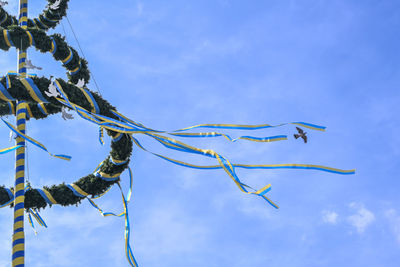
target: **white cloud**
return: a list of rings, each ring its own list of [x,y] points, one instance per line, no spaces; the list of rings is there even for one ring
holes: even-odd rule
[[[180,204],[172,202],[167,202],[162,206],[158,206],[148,210],[141,219],[136,224],[135,236],[138,241],[137,252],[143,256],[141,257],[149,257],[156,261],[163,256],[182,253],[192,253],[207,243],[206,241],[209,237],[209,231],[201,222],[188,219],[183,212],[183,208]]]
[[[392,209],[390,209],[385,212],[385,213],[386,218],[389,220],[390,226],[398,242],[400,243],[400,215],[398,215],[396,210]]]
[[[362,204],[354,203],[350,203],[350,208],[356,209],[356,213],[354,215],[348,216],[347,220],[351,225],[355,227],[358,233],[363,233],[366,229],[375,219],[375,215],[369,210],[365,208]]]
[[[225,187],[224,191],[216,195],[214,195],[212,204],[214,209],[220,212],[225,212],[230,209],[234,207],[236,211],[240,213],[240,215],[250,218],[255,218],[263,220],[267,220],[270,222],[275,221],[280,219],[276,216],[278,211],[270,206],[267,202],[256,196],[252,195],[246,195],[241,192],[235,185],[230,187]],[[234,213],[234,210],[230,211]],[[268,226],[271,227],[271,225]]]
[[[336,224],[337,222],[338,216],[339,216],[336,212],[332,211],[326,211],[326,210],[322,212],[322,219],[324,223],[332,224]]]

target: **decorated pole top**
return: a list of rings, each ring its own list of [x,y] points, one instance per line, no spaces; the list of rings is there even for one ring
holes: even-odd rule
[[[23,210],[27,212],[32,227],[32,216],[40,225],[47,227],[38,210],[55,205],[67,206],[80,204],[82,200],[87,200],[101,215],[121,217],[125,219],[125,254],[130,265],[137,266],[130,243],[130,230],[128,205],[130,201],[133,181],[129,166],[133,146],[171,163],[184,167],[201,170],[210,170],[221,169],[244,194],[258,197],[274,208],[279,207],[268,195],[272,187],[270,183],[258,188],[254,188],[241,180],[236,172],[238,168],[247,169],[299,169],[316,170],[339,174],[354,174],[355,170],[345,170],[318,165],[297,163],[281,164],[244,164],[231,162],[227,157],[212,149],[199,148],[182,141],[197,138],[221,138],[228,142],[254,142],[267,143],[289,140],[286,134],[259,137],[251,135],[233,136],[226,134],[224,130],[245,130],[252,131],[286,127],[297,127],[297,138],[301,137],[307,143],[307,136],[304,128],[318,132],[325,132],[325,127],[311,123],[295,121],[273,125],[265,123],[257,125],[229,124],[200,124],[175,130],[160,130],[151,128],[135,121],[122,114],[99,94],[86,87],[90,77],[87,61],[59,34],[48,35],[47,31],[57,26],[66,14],[69,0],[48,0],[48,5],[38,17],[31,19],[27,17],[27,1],[21,1],[21,14],[26,14],[18,19],[0,7],[0,49],[7,51],[11,48],[19,49],[19,71],[10,71],[0,78],[0,116],[13,114],[21,117],[16,127],[4,119],[3,124],[18,136],[16,146],[2,150],[3,153],[17,149],[16,187],[12,188],[4,186],[0,187],[0,207],[12,206],[19,211],[14,220],[23,222]],[[58,154],[49,151],[43,141],[39,141],[32,136],[27,135],[24,130],[25,120],[45,118],[61,112],[64,119],[72,119],[73,115],[98,127],[98,132],[94,133],[100,144],[104,144],[104,130],[110,138],[110,152],[104,160],[90,169],[88,174],[69,184],[45,185],[37,187],[23,186],[23,173],[21,169],[24,163],[19,149],[23,149],[26,143],[45,152],[50,156],[67,161],[71,160],[70,155]],[[65,68],[67,79],[48,77],[39,77],[26,71],[26,67],[41,70],[25,57],[28,47],[33,47],[40,52],[49,54]],[[214,161],[214,165],[200,165],[173,158],[147,149],[141,142],[140,138],[148,138],[168,149],[208,158]],[[104,196],[115,183],[120,188],[123,211],[118,213],[104,211],[95,203],[95,199]],[[21,242],[13,239],[13,259],[23,258]],[[120,183],[125,170],[129,178],[130,186],[125,194]],[[22,260],[13,266],[23,264]]]

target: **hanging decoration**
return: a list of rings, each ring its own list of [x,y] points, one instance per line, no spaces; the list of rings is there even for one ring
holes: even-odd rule
[[[68,80],[39,77],[35,75],[23,76],[12,70],[0,78],[0,116],[16,114],[16,101],[25,101],[28,115],[27,119],[42,119],[61,112],[64,119],[74,118],[67,110],[72,111],[74,115],[99,126],[99,142],[104,145],[104,130],[111,139],[111,150],[109,154],[94,171],[70,184],[64,183],[36,188],[28,187],[25,191],[25,208],[30,222],[33,227],[32,216],[41,226],[47,226],[37,211],[56,204],[64,206],[75,205],[86,199],[104,216],[113,216],[124,217],[126,221],[125,229],[126,255],[131,266],[137,266],[129,242],[128,204],[131,196],[132,176],[129,166],[133,145],[162,159],[181,166],[198,169],[223,169],[243,193],[260,197],[276,208],[279,206],[266,196],[271,189],[271,184],[255,189],[240,180],[236,172],[236,168],[257,169],[277,169],[286,168],[319,170],[339,174],[354,174],[354,170],[343,170],[319,165],[299,164],[250,165],[233,163],[226,157],[210,149],[201,149],[182,142],[176,138],[200,138],[223,137],[231,142],[239,141],[270,142],[287,140],[287,135],[281,135],[265,137],[245,136],[234,138],[222,132],[224,129],[254,130],[293,125],[319,131],[325,131],[325,127],[303,122],[293,122],[276,125],[201,124],[173,131],[166,131],[151,129],[126,117],[97,93],[89,90],[86,86],[91,76],[85,59],[80,57],[77,51],[66,43],[65,38],[58,34],[47,35],[46,31],[55,27],[66,14],[69,0],[48,0],[48,6],[38,17],[27,21],[27,28],[20,27],[16,18],[0,7],[0,49],[7,51],[12,47],[23,50],[32,47],[43,53],[51,53],[54,59],[60,62],[67,72]],[[203,166],[181,161],[148,150],[138,141],[140,136],[151,138],[166,148],[207,157],[215,160],[215,165]],[[103,196],[115,183],[121,189],[124,211],[119,214],[105,212],[95,204],[94,199]],[[42,143],[25,134],[3,119],[4,125],[18,136],[60,159],[69,160],[70,156],[50,153]],[[14,193],[12,188],[0,186],[0,207],[13,206]],[[123,194],[119,183],[122,173],[127,170],[130,178],[130,189],[127,197]],[[211,131],[193,133],[189,130],[211,129]],[[33,69],[40,69],[29,61],[27,66]],[[307,142],[305,133],[299,131],[301,137]],[[13,147],[5,150],[10,151],[18,147]]]

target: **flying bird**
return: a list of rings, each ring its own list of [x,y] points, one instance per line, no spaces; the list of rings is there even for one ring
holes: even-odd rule
[[[34,65],[32,64],[31,60],[26,60],[25,65],[26,68],[29,69],[35,69],[42,70],[42,68]]]
[[[45,91],[45,94],[49,97],[61,97],[60,93],[58,92],[56,87],[53,82],[51,82],[48,88],[48,91]]]
[[[0,1],[0,7],[2,7],[8,4],[8,1]]]
[[[9,140],[11,143],[12,139],[16,139],[17,137],[17,135],[12,131],[10,131]]]
[[[49,5],[49,8],[53,10],[54,10],[58,9],[61,2],[61,0],[56,0],[53,4]]]
[[[63,107],[62,110],[62,117],[64,120],[73,119],[73,115],[68,113],[67,112],[65,107]]]
[[[76,84],[76,86],[82,88],[85,84],[85,80],[82,78],[81,80],[80,78]]]
[[[306,133],[308,132],[304,132],[301,128],[297,127],[296,128],[299,134],[294,134],[295,139],[296,139],[300,137],[304,140],[304,143],[307,143],[307,138]]]

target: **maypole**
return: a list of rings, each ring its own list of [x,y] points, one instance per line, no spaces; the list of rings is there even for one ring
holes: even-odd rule
[[[25,140],[18,135],[16,139],[16,144],[21,146],[16,151],[15,179],[14,220],[12,242],[12,267],[20,267],[24,266],[25,260],[25,245],[24,222],[24,212],[25,190]],[[19,131],[25,134],[26,124],[26,112],[27,114],[26,103],[23,101],[17,101],[16,116],[16,124]],[[28,0],[19,0],[19,26],[26,30],[27,24]],[[27,54],[25,49],[23,51],[21,46],[18,50],[18,74],[22,77],[26,77],[26,70],[25,63]]]
[[[0,118],[9,129],[17,135],[16,146],[0,150],[0,154],[16,150],[15,189],[0,185],[0,208],[14,204],[14,223],[12,243],[12,266],[24,267],[25,251],[24,220],[24,211],[28,212],[30,224],[34,227],[31,214],[40,225],[47,227],[37,211],[53,205],[67,206],[79,204],[85,198],[104,216],[116,216],[125,218],[125,253],[131,267],[138,267],[130,242],[130,227],[128,213],[128,204],[132,194],[132,175],[129,165],[133,146],[150,153],[159,158],[180,166],[202,170],[222,169],[243,193],[260,197],[275,208],[279,207],[266,196],[271,189],[270,183],[257,190],[242,182],[235,170],[239,168],[252,169],[302,169],[317,170],[339,174],[354,174],[356,170],[345,170],[319,165],[294,163],[286,164],[235,164],[226,157],[211,149],[196,148],[177,139],[224,137],[231,142],[242,140],[267,143],[288,140],[288,135],[260,137],[246,135],[233,138],[223,132],[225,130],[253,130],[269,129],[274,127],[295,126],[299,134],[295,134],[295,138],[301,137],[307,142],[306,133],[300,127],[323,132],[326,127],[297,121],[274,125],[266,124],[253,125],[233,124],[201,124],[171,131],[155,130],[128,118],[122,114],[99,94],[86,87],[91,77],[87,61],[59,34],[47,35],[47,31],[56,27],[65,16],[69,0],[47,0],[48,4],[43,13],[32,19],[27,18],[28,0],[19,0],[19,18],[7,13],[2,7],[8,2],[0,0],[0,49],[5,51],[14,46],[18,51],[18,72],[11,71],[0,78],[0,116],[16,114],[16,126]],[[61,113],[64,119],[71,119],[73,115],[66,113],[68,109],[79,117],[99,127],[98,139],[104,145],[103,136],[104,129],[111,138],[110,143],[111,150],[107,157],[91,172],[72,183],[38,187],[25,186],[25,141],[59,159],[70,160],[69,156],[50,153],[43,144],[26,134],[26,119],[43,119],[52,114]],[[50,53],[66,70],[68,79],[39,77],[33,74],[27,74],[27,69],[41,69],[28,60],[26,51],[31,46],[43,53]],[[182,161],[147,150],[139,141],[140,137],[152,139],[168,149],[205,156],[213,160],[215,165],[199,165]],[[104,212],[93,200],[106,194],[115,183],[121,190],[123,213]],[[130,187],[126,197],[120,185],[121,176],[128,169]],[[208,128],[207,132],[196,132]]]

